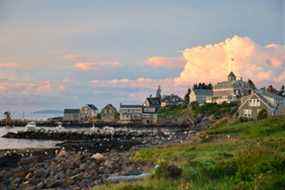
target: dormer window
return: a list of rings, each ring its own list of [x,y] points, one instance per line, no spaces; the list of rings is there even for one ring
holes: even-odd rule
[[[236,81],[236,76],[233,72],[230,72],[229,76],[228,74],[228,81]]]
[[[250,99],[249,101],[249,105],[252,107],[258,107],[262,104],[260,104],[260,100],[258,99]]]

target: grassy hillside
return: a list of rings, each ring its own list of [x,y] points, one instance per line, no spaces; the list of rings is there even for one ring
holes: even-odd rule
[[[213,115],[217,117],[220,117],[226,114],[231,114],[231,115],[237,111],[237,104],[206,104],[199,106],[194,104],[190,106],[189,107],[184,105],[179,106],[162,108],[158,113],[159,117],[166,118],[174,118],[186,116],[190,114],[194,116],[195,117],[200,114],[207,115]]]
[[[133,155],[132,159],[139,161],[150,161],[159,164],[161,167],[154,172],[154,176],[139,182],[131,183],[110,184],[95,189],[104,190],[181,190],[196,189],[207,190],[248,189],[268,190],[285,189],[285,117],[271,118],[265,120],[223,125],[215,128],[211,128],[204,132],[202,132],[194,138],[192,142],[184,144],[161,147],[143,149],[138,151]],[[169,165],[176,165],[182,169],[182,174],[175,179],[169,177],[167,169]]]

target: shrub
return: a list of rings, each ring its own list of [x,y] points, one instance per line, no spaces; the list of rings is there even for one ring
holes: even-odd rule
[[[262,109],[261,112],[260,110],[257,116],[258,121],[259,120],[266,119],[268,117],[268,113],[266,109]]]
[[[179,179],[177,178],[181,177],[182,173],[182,169],[178,167],[177,166],[172,164],[167,164],[166,162],[162,162],[164,163],[161,163],[159,167],[157,169],[155,173],[155,176],[161,178],[161,177],[164,178]]]

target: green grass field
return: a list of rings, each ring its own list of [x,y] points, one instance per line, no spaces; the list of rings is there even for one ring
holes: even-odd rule
[[[132,159],[139,161],[152,162],[159,164],[161,167],[155,171],[153,176],[144,180],[132,183],[109,184],[94,188],[100,190],[185,190],[191,189],[206,190],[246,190],[251,189],[262,190],[273,189],[271,190],[285,189],[285,117],[280,117],[276,118],[270,118],[263,120],[232,124],[224,124],[218,127],[208,129],[208,130],[197,135],[194,141],[190,143],[160,147],[142,149],[134,153]],[[169,178],[166,174],[166,167],[174,164],[182,169],[182,175],[175,179]]]

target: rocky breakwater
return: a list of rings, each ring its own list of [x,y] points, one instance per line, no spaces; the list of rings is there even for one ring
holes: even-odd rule
[[[96,128],[90,128],[89,130],[81,131],[77,131],[75,130],[71,131],[63,129],[58,129],[56,128],[52,129],[48,129],[37,127],[30,127],[23,131],[13,132],[9,132],[2,137],[7,138],[27,139],[48,140],[55,140],[59,141],[66,140],[87,140],[107,138],[115,138],[126,137],[124,138],[141,137],[150,134],[150,131],[138,130],[134,130],[126,128],[119,128],[117,129],[112,127]]]
[[[183,141],[187,139],[191,136],[192,132],[186,129],[165,129],[161,128],[141,129],[117,128],[107,127],[102,128],[90,128],[90,130],[85,131],[81,132],[75,131],[70,131],[48,130],[37,128],[29,129],[25,131],[21,131],[14,133],[10,132],[2,137],[9,138],[31,139],[50,140],[59,140],[64,142],[57,144],[58,147],[62,147],[67,150],[78,151],[88,150],[90,152],[107,152],[111,150],[126,151],[135,146],[142,146],[155,145],[169,143],[175,143]]]
[[[119,152],[113,151],[106,153],[90,153],[85,151],[81,152],[67,151],[63,149],[56,149],[54,150],[41,150],[18,151],[14,150],[12,154],[17,155],[17,160],[13,160],[15,165],[0,165],[0,189],[26,189],[24,190],[35,189],[88,189],[96,185],[104,183],[108,178],[109,176],[118,175],[127,175],[140,174],[154,166],[150,164],[134,162],[129,159],[131,152]],[[3,151],[0,160],[12,152],[10,149],[9,153]]]

